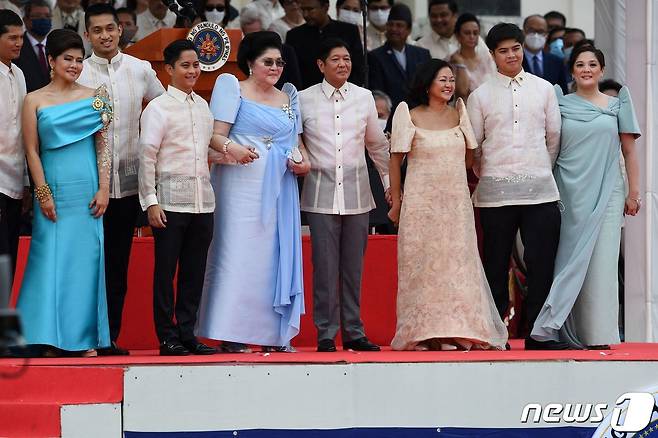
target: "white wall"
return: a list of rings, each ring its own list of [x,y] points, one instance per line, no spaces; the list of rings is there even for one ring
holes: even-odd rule
[[[542,15],[551,10],[555,10],[564,14],[567,19],[567,26],[579,28],[583,30],[589,38],[594,37],[594,0],[552,0],[548,2],[545,0],[521,0],[521,15],[524,17],[533,14],[540,14]]]

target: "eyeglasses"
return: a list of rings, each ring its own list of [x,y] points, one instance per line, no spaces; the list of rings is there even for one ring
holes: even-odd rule
[[[224,12],[225,10],[225,6],[221,5],[211,6],[213,5],[206,5],[205,10],[205,11],[210,12],[214,10],[216,10],[219,12]]]
[[[286,63],[283,59],[279,58],[275,60],[275,59],[270,58],[266,58],[262,60],[261,59],[262,64],[266,67],[271,67],[275,65],[276,65],[277,68],[283,68],[286,64]]]

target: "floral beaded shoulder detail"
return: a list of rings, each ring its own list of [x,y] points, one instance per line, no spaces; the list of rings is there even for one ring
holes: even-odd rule
[[[112,106],[110,102],[110,97],[106,85],[102,85],[96,89],[94,97],[92,104],[93,109],[101,113],[101,119],[105,128],[111,123],[113,116],[113,110]]]
[[[113,117],[113,109],[110,100],[109,92],[104,84],[96,89],[92,104],[93,109],[99,112],[103,126],[96,135],[96,151],[99,180],[99,184],[109,186],[112,162],[112,148],[109,143],[108,138],[108,129]]]

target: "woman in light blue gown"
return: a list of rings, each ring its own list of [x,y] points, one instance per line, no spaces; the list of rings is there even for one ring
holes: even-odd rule
[[[285,84],[282,92],[273,88],[283,69],[280,38],[274,32],[256,32],[246,36],[239,47],[238,64],[249,78],[240,83],[235,76],[224,74],[217,78],[210,104],[215,120],[215,133],[225,136],[223,164],[214,164],[210,174],[216,197],[214,236],[209,250],[203,294],[196,333],[200,336],[224,341],[222,350],[228,352],[249,352],[247,344],[264,346],[266,350],[287,350],[293,337],[299,333],[300,315],[304,313],[299,197],[296,175],[308,172],[308,161],[303,159],[298,148],[302,126],[296,89],[290,84]]]
[[[556,87],[562,119],[561,148],[554,171],[563,206],[560,239],[555,266],[554,281],[548,297],[534,325],[531,336],[538,340],[557,340],[568,342],[574,348],[606,348],[620,341],[618,326],[618,263],[621,229],[624,214],[636,215],[640,207],[638,163],[634,148],[635,139],[641,135],[629,91],[625,86],[621,89],[618,98],[608,96],[598,91],[598,83],[602,76],[605,63],[603,54],[592,46],[584,46],[574,51],[569,65],[577,85],[577,92],[566,96]],[[624,156],[629,186],[626,194],[620,167],[620,151]]]
[[[27,344],[45,345],[45,355],[58,355],[76,351],[82,355],[94,355],[94,350],[110,345],[106,300],[103,251],[103,224],[101,218],[109,202],[110,151],[104,138],[111,118],[111,111],[104,88],[93,90],[74,83],[82,70],[84,51],[83,42],[76,32],[68,30],[55,30],[49,36],[45,49],[54,75],[49,85],[28,95],[24,102],[23,125],[26,154],[35,189],[33,232],[28,260],[17,304]]]

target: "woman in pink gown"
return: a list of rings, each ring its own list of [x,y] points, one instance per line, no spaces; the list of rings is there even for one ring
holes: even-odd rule
[[[455,109],[448,105],[455,92],[455,77],[451,66],[445,61],[434,59],[419,67],[410,94],[410,100],[415,107],[410,111],[406,102],[400,103],[394,115],[391,142],[390,180],[393,203],[389,216],[394,223],[399,224],[398,261],[397,329],[391,348],[399,350],[494,348],[503,349],[507,340],[507,331],[497,312],[478,253],[473,214],[466,177],[466,169],[472,164],[473,154],[477,146],[469,119],[462,100],[458,98]],[[408,164],[403,197],[400,186],[400,166],[405,156]]]

